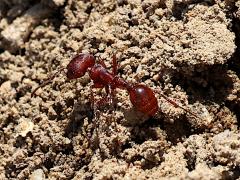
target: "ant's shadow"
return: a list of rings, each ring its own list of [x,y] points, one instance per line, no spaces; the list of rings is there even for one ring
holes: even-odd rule
[[[229,69],[228,65],[214,65],[212,66],[201,67],[202,71],[200,72],[195,71],[191,76],[180,72],[173,72],[171,82],[175,86],[179,86],[186,92],[189,97],[189,103],[192,104],[196,102],[199,102],[206,105],[216,104],[223,105],[229,108],[233,113],[237,115],[238,121],[239,121],[240,114],[239,109],[240,105],[238,104],[237,99],[232,101],[227,98],[231,95],[234,91],[236,80],[238,78],[235,72]],[[183,138],[188,137],[193,134],[198,133],[202,133],[209,130],[205,129],[197,129],[191,126],[189,122],[185,120],[187,118],[183,116],[172,124],[164,122],[164,121],[160,123],[161,128],[166,132],[168,139],[174,144],[178,142]]]
[[[202,133],[206,131],[203,129],[194,129],[192,128],[190,123],[187,121],[185,116],[184,115],[172,123],[166,122],[165,123],[164,118],[168,118],[163,115],[160,119],[158,118],[153,118],[155,117],[150,118],[143,123],[135,126],[131,126],[133,127],[131,131],[131,140],[135,142],[137,144],[141,144],[148,140],[159,140],[159,138],[161,138],[165,137],[168,142],[169,140],[172,144],[176,145],[179,141],[180,142],[185,138],[187,138],[192,135],[196,133]]]
[[[189,96],[190,98],[190,102],[197,102],[195,101],[204,102],[202,103],[211,101],[220,104],[223,102],[227,101],[227,97],[232,93],[234,86],[234,80],[231,73],[227,68],[226,66],[220,65],[214,65],[210,67],[205,67],[203,71],[199,72],[196,72],[190,76],[186,76],[186,75],[180,73],[176,73],[173,75],[172,82],[175,85],[180,85],[186,92]]]
[[[66,127],[65,128],[65,136],[70,138],[71,137],[75,136],[81,129],[84,123],[84,119],[87,118],[90,123],[92,121],[94,117],[93,115],[93,111],[91,107],[90,103],[85,103],[77,102],[79,103],[75,103],[73,107],[73,110],[69,119],[70,119]]]
[[[238,71],[231,67],[231,63],[235,64],[239,63],[239,57],[237,61],[233,59],[229,60],[228,64],[224,65],[215,65],[208,67],[207,66],[200,72],[196,72],[190,76],[185,75],[180,73],[175,73],[172,77],[172,84],[181,86],[189,96],[189,100],[190,104],[192,104],[197,101],[201,103],[206,105],[215,104],[219,104],[219,107],[223,105],[230,109],[233,113],[237,116],[238,124],[240,124],[240,110],[239,112],[240,104],[238,100],[239,98],[239,91],[237,87],[239,78]],[[234,97],[231,99],[228,97]]]

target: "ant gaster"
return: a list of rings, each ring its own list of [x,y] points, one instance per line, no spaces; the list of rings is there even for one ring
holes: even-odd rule
[[[128,82],[120,78],[117,74],[117,67],[116,56],[114,55],[112,59],[113,65],[112,72],[107,71],[105,63],[101,59],[99,63],[97,63],[93,55],[86,53],[81,53],[73,58],[67,66],[66,68],[62,68],[56,73],[32,92],[32,97],[39,88],[44,86],[48,83],[62,70],[67,69],[66,75],[68,79],[75,79],[79,78],[83,76],[88,72],[90,77],[93,81],[93,85],[92,88],[105,88],[107,95],[110,95],[110,98],[112,98],[114,94],[114,90],[117,88],[127,90],[130,96],[130,100],[134,108],[139,111],[149,116],[154,116],[159,109],[158,102],[152,89],[151,89],[145,85],[136,83],[136,84]],[[173,101],[163,94],[160,94],[161,96],[174,106],[181,108],[189,113],[194,116],[198,118],[198,116],[193,113],[185,108],[177,104]]]

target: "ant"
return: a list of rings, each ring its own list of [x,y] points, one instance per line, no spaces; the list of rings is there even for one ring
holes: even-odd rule
[[[39,88],[44,86],[48,83],[60,72],[67,69],[66,75],[68,79],[75,79],[79,78],[83,76],[88,72],[89,76],[93,80],[93,84],[92,88],[105,88],[108,98],[103,100],[108,100],[112,101],[114,94],[116,88],[127,90],[130,96],[130,100],[134,108],[138,111],[142,113],[151,117],[155,115],[159,109],[158,102],[153,90],[145,85],[137,83],[131,83],[124,80],[117,76],[117,66],[116,55],[113,55],[112,62],[113,66],[112,68],[112,72],[109,72],[106,68],[106,66],[102,59],[97,63],[95,58],[93,55],[86,53],[81,53],[74,57],[67,66],[66,68],[61,68],[47,80],[42,84],[35,89],[31,94],[32,97]],[[177,104],[177,103],[170,99],[164,94],[160,93],[161,96],[175,107],[178,107],[182,109],[197,118],[199,118],[198,116],[189,110]]]

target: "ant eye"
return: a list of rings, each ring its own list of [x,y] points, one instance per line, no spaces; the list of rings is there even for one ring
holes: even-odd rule
[[[67,73],[67,78],[69,79],[73,79],[74,77],[74,72],[70,70],[68,70]]]

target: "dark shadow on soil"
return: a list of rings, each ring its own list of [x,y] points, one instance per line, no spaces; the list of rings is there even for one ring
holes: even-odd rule
[[[93,117],[93,112],[89,103],[88,104],[84,104],[80,102],[76,104],[75,104],[73,108],[73,111],[70,118],[69,117],[69,122],[66,128],[65,129],[65,137],[71,138],[77,134],[79,132],[83,125],[84,119],[85,118],[87,117],[89,121],[93,121],[91,120],[95,117]]]
[[[240,32],[240,20],[235,18],[233,18],[233,30],[235,33],[236,37],[235,41],[237,48],[234,53],[232,58],[230,59],[228,63],[229,69],[237,73],[238,78],[240,78]],[[238,121],[238,126],[240,126],[240,110],[239,112],[240,107],[240,103],[238,102],[234,103],[230,102],[227,102],[226,104],[229,109],[234,112],[237,117]],[[240,96],[239,94],[238,96]]]
[[[228,72],[227,66],[218,65],[214,65],[210,67],[206,67],[204,71],[200,72],[195,72],[191,77],[182,75],[184,74],[179,73],[175,73],[172,79],[172,83],[175,85],[178,85],[182,87],[186,92],[189,96],[190,100],[189,98],[190,103],[194,103],[194,102],[198,101],[203,103],[208,101],[212,101],[219,104],[226,101],[226,97],[230,94],[233,88],[233,82]]]

